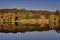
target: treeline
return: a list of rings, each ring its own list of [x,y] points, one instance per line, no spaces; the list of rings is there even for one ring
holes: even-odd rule
[[[26,15],[30,15],[30,16],[33,14],[35,16],[36,14],[38,16],[42,14],[46,16],[46,15],[51,15],[51,14],[58,15],[60,16],[60,10],[58,9],[55,12],[47,11],[47,10],[45,10],[43,11],[43,10],[28,10],[23,8],[23,9],[12,8],[12,9],[0,9],[0,13],[3,13],[4,14],[4,13],[15,13],[17,16],[18,14],[23,14],[24,15],[26,14]],[[30,15],[31,14],[31,15]]]
[[[23,8],[23,9],[11,8],[13,9],[0,9],[0,13],[10,13],[8,12],[19,13],[19,12],[22,13],[20,12],[24,13],[28,12],[26,13],[30,12],[35,14],[36,13],[47,14],[51,14],[52,13],[56,14],[57,13],[55,12],[60,13],[60,10],[58,9],[54,12],[49,11],[45,10],[44,11],[42,10],[28,10]]]
[[[8,17],[8,19],[12,18],[12,19],[19,19],[20,20],[20,19],[31,19],[34,18],[34,19],[39,19],[45,17],[45,18],[49,18],[49,16],[53,14],[54,15],[60,16],[60,10],[59,9],[54,12],[48,11],[47,10],[44,10],[44,11],[43,10],[28,10],[23,8],[23,9],[17,9],[17,8],[13,8],[13,9],[0,9],[0,15],[1,17],[3,16],[5,19]],[[3,15],[1,16],[1,15]],[[8,16],[8,15],[10,15]],[[11,17],[12,16],[12,17]]]

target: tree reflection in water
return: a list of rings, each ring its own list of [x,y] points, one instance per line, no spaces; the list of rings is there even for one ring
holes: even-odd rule
[[[42,27],[42,24],[23,24],[15,22],[13,25],[11,22],[6,22],[3,24],[0,23],[0,32],[9,33],[10,32],[15,33],[19,32],[24,33],[28,31],[31,31],[29,32],[34,31],[40,31],[38,32],[44,31],[55,30],[58,34],[60,31],[60,24],[53,23],[51,24],[44,24]]]

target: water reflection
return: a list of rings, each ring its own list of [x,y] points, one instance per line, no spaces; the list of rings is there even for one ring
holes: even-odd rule
[[[55,23],[45,24],[22,24],[18,22],[14,22],[12,25],[12,22],[3,22],[5,23],[0,23],[0,32],[10,33],[9,32],[15,33],[19,32],[24,33],[28,31],[32,32],[33,31],[40,31],[38,32],[44,31],[55,30],[58,34],[60,31],[60,24],[59,23]]]

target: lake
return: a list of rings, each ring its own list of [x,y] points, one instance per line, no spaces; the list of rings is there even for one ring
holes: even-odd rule
[[[60,26],[55,24],[56,25],[50,24],[43,24],[45,25],[39,24],[19,24],[15,25],[17,24],[13,25],[9,23],[4,23],[6,24],[1,24],[0,27],[0,40],[60,40]]]
[[[51,31],[44,31],[40,32],[36,31],[28,32],[30,31],[23,33],[19,33],[21,32],[15,33],[0,33],[0,40],[60,40],[60,33],[58,33],[54,30],[49,30]]]

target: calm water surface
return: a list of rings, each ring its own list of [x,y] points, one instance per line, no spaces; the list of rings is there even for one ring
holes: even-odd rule
[[[60,25],[56,26],[58,25],[53,25],[52,23],[52,26],[50,25],[51,26],[47,25],[43,26],[35,25],[21,25],[21,24],[18,26],[11,26],[11,24],[5,23],[7,24],[0,25],[0,40],[60,40]],[[18,33],[13,33],[13,32],[17,32]],[[6,33],[7,31],[8,29],[8,33]]]
[[[19,33],[21,32],[15,33],[0,33],[0,40],[60,40],[60,33],[58,33],[54,30],[49,30],[51,31],[44,31],[40,32],[36,31],[31,32]]]

